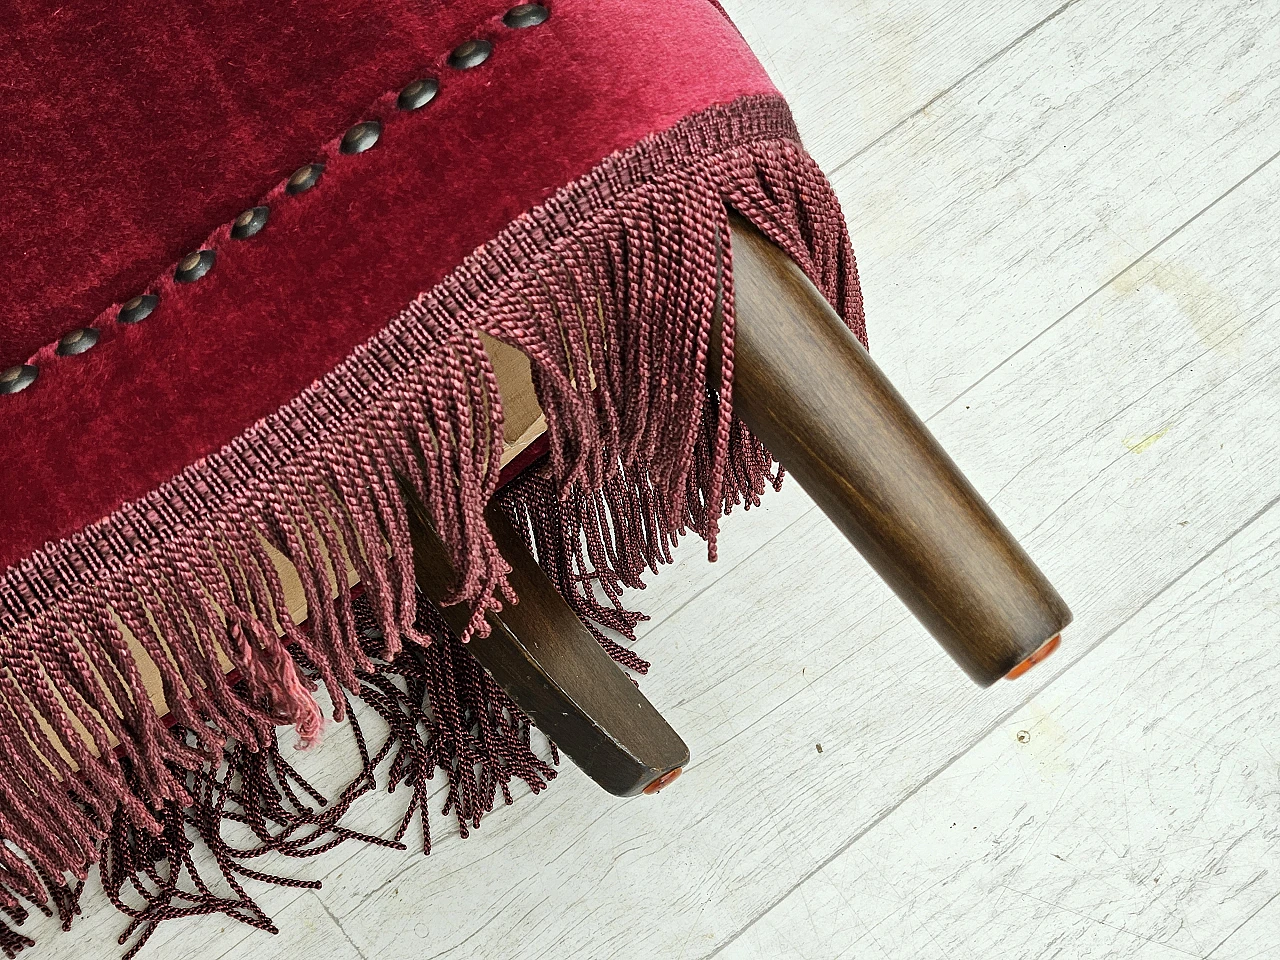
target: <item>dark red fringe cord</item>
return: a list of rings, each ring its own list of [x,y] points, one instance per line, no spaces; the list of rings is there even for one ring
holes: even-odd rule
[[[649,665],[603,631],[631,638],[641,616],[622,607],[621,589],[640,587],[687,531],[704,538],[714,560],[719,519],[736,506],[752,507],[781,476],[768,453],[733,414],[734,286],[728,210],[736,210],[791,256],[865,342],[854,263],[839,206],[827,182],[800,146],[787,107],[777,97],[749,97],[692,117],[620,154],[517,221],[298,399],[147,497],[5,572],[0,587],[0,909],[20,925],[28,902],[70,924],[90,865],[97,861],[110,900],[129,918],[130,957],[162,920],[217,911],[264,930],[275,929],[240,880],[310,885],[254,870],[247,862],[270,853],[306,857],[352,838],[399,847],[416,813],[430,848],[425,782],[442,769],[450,783],[445,808],[465,835],[518,778],[537,793],[555,773],[530,747],[529,724],[461,643],[509,596],[508,569],[483,519],[501,478],[502,413],[497,381],[479,334],[484,332],[525,351],[548,426],[546,464],[518,477],[499,497],[550,578],[614,659],[642,673]],[[336,799],[326,803],[281,756],[275,726],[291,723],[305,745],[320,734],[314,693],[325,688],[336,720],[352,723],[363,771]],[[435,611],[418,602],[402,484],[423,503],[459,574],[449,602],[467,603],[472,615],[463,638],[451,636]],[[412,799],[391,840],[350,831],[341,821],[355,799],[375,789],[379,775],[388,788],[407,785]],[[269,545],[298,571],[310,616],[307,630],[293,624]],[[352,695],[376,710],[391,731],[373,751],[349,708]],[[157,670],[172,726],[151,703],[127,630]],[[232,896],[217,895],[197,873],[192,834],[210,851]],[[221,835],[227,822],[249,829],[257,845],[234,849]],[[0,949],[14,955],[31,941],[0,921]],[[721,352],[708,355],[717,319]],[[346,589],[351,570],[364,592]]]

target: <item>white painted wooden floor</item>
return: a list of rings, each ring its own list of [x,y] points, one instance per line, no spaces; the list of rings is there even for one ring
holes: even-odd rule
[[[1077,618],[1060,653],[1020,682],[975,690],[795,486],[727,526],[718,565],[691,543],[640,599],[651,614],[639,649],[656,664],[643,689],[689,741],[694,760],[681,781],[656,799],[616,801],[567,766],[547,794],[496,813],[466,842],[439,825],[432,857],[353,847],[292,869],[325,882],[320,892],[273,888],[262,894],[284,933],[273,939],[217,917],[163,926],[141,957],[501,960],[1007,958],[1280,959],[1280,538],[1280,2],[1249,0],[724,0],[795,108],[808,144],[836,182],[856,241],[875,355],[1072,604]],[[43,929],[34,957],[112,958],[121,918],[91,895],[87,915],[69,935]],[[308,770],[333,764],[337,741],[304,759]]]

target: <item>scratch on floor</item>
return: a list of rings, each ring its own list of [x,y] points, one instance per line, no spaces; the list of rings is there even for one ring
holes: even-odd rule
[[[1136,454],[1142,453],[1151,447],[1169,432],[1171,425],[1166,425],[1157,431],[1147,436],[1140,438],[1126,437],[1123,441],[1124,445],[1132,452]]]

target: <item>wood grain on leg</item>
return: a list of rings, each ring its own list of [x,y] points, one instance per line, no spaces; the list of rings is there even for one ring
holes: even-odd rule
[[[736,298],[735,409],[807,492],[972,679],[983,685],[1028,667],[1050,653],[1072,616],[1066,604],[800,269],[745,221],[734,217],[732,234]]]
[[[589,776],[608,792],[622,797],[654,792],[670,783],[690,759],[685,743],[586,629],[540,569],[521,536],[502,512],[492,507],[485,514],[502,553],[513,568],[509,579],[521,601],[487,617],[492,630],[487,637],[473,636],[467,648],[541,730]],[[416,576],[421,589],[438,605],[454,578],[446,550],[417,504],[410,500]],[[454,631],[463,631],[468,613],[463,604],[441,608]]]

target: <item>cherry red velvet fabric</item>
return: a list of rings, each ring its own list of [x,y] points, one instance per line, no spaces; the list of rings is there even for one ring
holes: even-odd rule
[[[322,0],[291,4],[133,0],[75,4],[18,0],[0,31],[0,114],[8,141],[0,181],[0,368],[27,361],[42,371],[35,385],[0,402],[0,571],[150,491],[296,396],[512,220],[590,170],[600,159],[705,107],[774,89],[764,71],[712,0],[543,0],[553,15],[543,26],[514,31],[501,22],[512,0]],[[420,112],[398,112],[393,101],[402,85],[427,75],[440,78],[441,95]],[[351,123],[381,119],[381,142],[363,155],[339,155],[336,142]],[[215,269],[195,284],[174,284],[172,267],[185,253],[205,246],[217,250]],[[267,228],[248,240],[230,240],[227,225],[241,210],[265,199],[272,211]],[[466,72],[447,66],[449,50],[475,37],[493,43],[491,60]],[[125,327],[114,320],[120,304],[144,290],[160,296],[160,307],[142,323]],[[79,357],[55,356],[57,338],[80,325],[100,328],[101,342]],[[281,183],[298,165],[320,159],[328,165],[316,188],[286,196]]]

